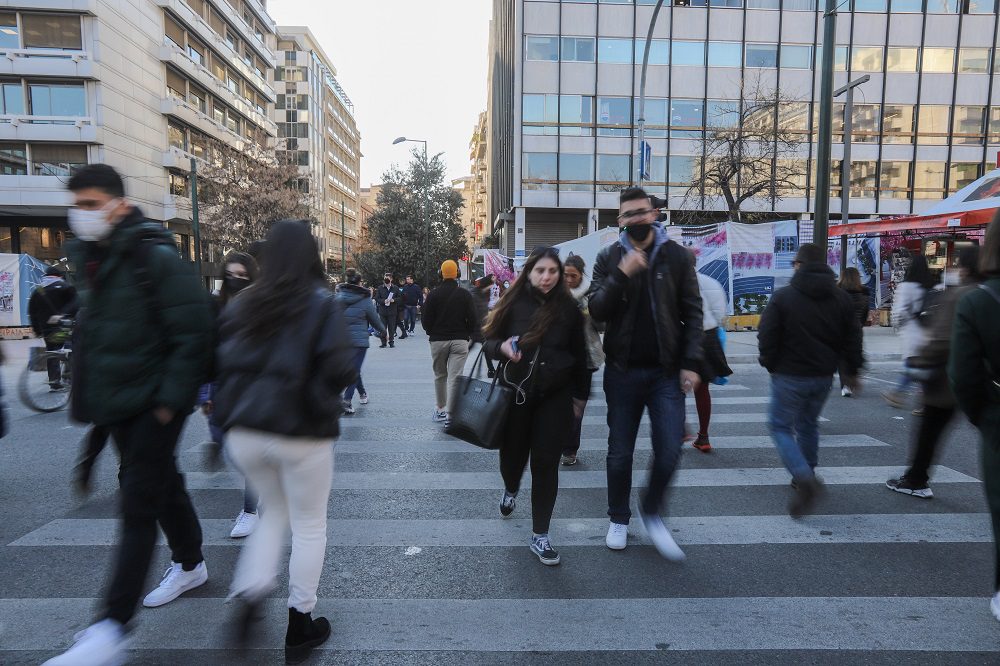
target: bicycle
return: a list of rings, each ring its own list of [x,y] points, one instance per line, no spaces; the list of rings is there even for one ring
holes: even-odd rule
[[[55,336],[64,341],[64,347],[56,350],[48,350],[43,347],[31,347],[28,363],[20,375],[18,387],[20,399],[30,409],[43,413],[55,412],[64,408],[69,403],[72,384],[71,360],[72,350],[68,342],[74,323],[72,319],[64,318],[60,320],[60,330]]]

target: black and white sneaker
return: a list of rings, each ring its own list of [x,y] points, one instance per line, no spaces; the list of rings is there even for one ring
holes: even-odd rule
[[[902,475],[899,479],[894,478],[886,481],[886,487],[897,492],[925,499],[929,499],[933,498],[933,492],[927,483],[918,483]]]
[[[530,546],[530,548],[544,565],[549,566],[554,566],[560,564],[560,555],[552,548],[547,533],[540,535],[533,535]]]
[[[516,504],[516,494],[511,494],[505,490],[501,499],[499,507],[500,513],[503,518],[509,517],[514,511]]]

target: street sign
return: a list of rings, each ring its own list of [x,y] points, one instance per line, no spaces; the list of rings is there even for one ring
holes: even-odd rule
[[[640,180],[650,180],[650,166],[652,154],[652,147],[648,142],[643,141],[640,147]]]

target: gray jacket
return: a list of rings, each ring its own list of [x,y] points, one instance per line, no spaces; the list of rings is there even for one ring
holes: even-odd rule
[[[374,302],[368,289],[356,285],[346,284],[338,284],[336,297],[343,305],[351,347],[367,349],[370,345],[369,324],[373,327],[383,336],[387,333],[377,312]]]

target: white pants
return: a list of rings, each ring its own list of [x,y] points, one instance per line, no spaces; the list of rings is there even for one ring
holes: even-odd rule
[[[289,591],[288,606],[304,613],[312,612],[317,602],[317,590],[326,552],[327,506],[332,484],[333,462],[333,440],[285,436],[242,428],[235,428],[228,432],[226,443],[233,461],[259,494],[262,507],[260,522],[240,554],[230,594],[259,598],[267,594],[274,586],[290,525],[292,546],[289,564]]]

